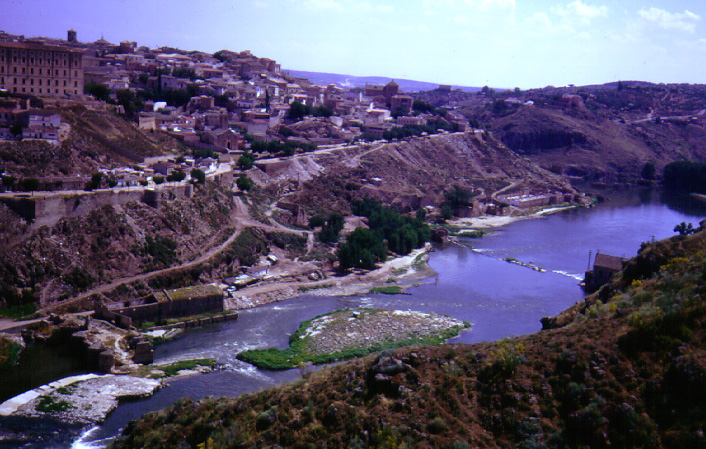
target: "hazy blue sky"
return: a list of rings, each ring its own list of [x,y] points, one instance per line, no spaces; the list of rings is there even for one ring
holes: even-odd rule
[[[114,43],[128,39],[152,47],[165,45],[212,52],[225,48],[236,51],[251,50],[255,55],[278,60],[283,68],[362,75],[376,75],[462,85],[530,88],[548,85],[589,84],[631,79],[658,82],[706,83],[706,0],[607,1],[577,0],[271,0],[170,0],[2,0],[0,29],[15,34],[66,38],[66,29],[77,29],[79,41],[93,41],[102,37]]]

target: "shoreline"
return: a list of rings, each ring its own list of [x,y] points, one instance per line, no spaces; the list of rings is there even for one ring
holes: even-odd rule
[[[438,274],[427,263],[434,248],[431,243],[426,243],[424,247],[414,250],[410,254],[385,261],[379,268],[366,272],[355,271],[344,276],[336,276],[331,271],[322,279],[316,281],[291,279],[291,273],[285,272],[278,276],[274,273],[269,281],[242,288],[232,297],[225,298],[225,310],[243,310],[304,295],[325,296],[347,296],[369,294],[375,287],[398,286],[403,292],[408,288],[418,285]],[[580,207],[580,205],[570,204],[543,208],[527,214],[510,216],[484,216],[451,220],[447,224],[460,228],[460,232],[467,231],[496,229],[518,221],[540,218],[544,216]]]

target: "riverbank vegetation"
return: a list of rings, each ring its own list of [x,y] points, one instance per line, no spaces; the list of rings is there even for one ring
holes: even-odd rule
[[[337,254],[341,269],[356,268],[373,269],[376,263],[386,260],[388,250],[400,255],[407,255],[413,250],[421,247],[430,240],[431,232],[429,226],[420,219],[401,214],[393,208],[382,206],[379,202],[367,198],[352,203],[351,207],[353,214],[367,218],[369,229],[358,228],[346,238],[346,242],[340,245]]]
[[[496,342],[467,345],[415,346],[360,359],[310,374],[305,380],[234,399],[183,400],[168,409],[150,414],[130,425],[114,444],[115,449],[148,447],[151,440],[175,446],[185,442],[194,447],[209,440],[216,446],[258,447],[279,445],[283,447],[420,447],[569,448],[592,447],[633,448],[692,448],[706,446],[703,430],[706,414],[702,405],[706,399],[706,313],[704,273],[706,269],[706,231],[700,228],[697,233],[644,244],[638,256],[629,261],[621,274],[582,303],[543,323],[545,330],[535,334]]]
[[[213,370],[216,366],[216,361],[211,358],[205,358],[203,359],[197,359],[180,361],[168,364],[158,365],[150,365],[141,367],[138,374],[144,377],[158,379],[177,376],[182,372],[188,371],[188,372],[204,370]]]
[[[290,336],[288,349],[271,348],[258,350],[250,350],[239,353],[237,357],[262,369],[280,370],[293,368],[303,363],[323,364],[362,356],[385,349],[394,348],[415,344],[439,344],[457,335],[471,324],[433,314],[425,314],[414,312],[399,312],[374,309],[361,309],[355,310],[344,309],[320,315],[303,322],[295,333]]]
[[[14,340],[3,335],[0,335],[0,370],[11,368],[16,363],[23,348],[21,344]]]
[[[697,193],[706,193],[706,163],[700,162],[695,162],[682,160],[669,163],[664,167],[663,176],[663,182],[666,187],[674,189]]]

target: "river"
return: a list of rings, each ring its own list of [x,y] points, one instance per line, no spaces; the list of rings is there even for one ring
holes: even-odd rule
[[[372,295],[345,297],[324,297],[307,295],[241,312],[238,321],[213,325],[189,331],[177,340],[160,345],[156,350],[155,359],[160,363],[189,358],[213,357],[228,368],[222,371],[175,380],[149,399],[120,405],[102,425],[84,433],[73,447],[100,447],[130,421],[148,412],[166,407],[184,395],[196,399],[208,396],[234,396],[259,390],[295,379],[301,375],[299,370],[272,372],[259,370],[236,359],[236,354],[245,349],[274,346],[286,347],[289,336],[302,321],[318,314],[345,307],[374,307],[405,310],[432,311],[468,321],[473,324],[471,331],[463,333],[452,341],[466,343],[495,340],[535,332],[541,329],[540,318],[554,315],[583,298],[584,294],[578,283],[589,263],[589,251],[594,257],[597,250],[613,255],[630,257],[636,254],[642,242],[672,236],[674,226],[683,221],[697,223],[706,216],[706,207],[684,196],[643,190],[608,194],[611,200],[595,208],[570,210],[538,219],[516,222],[480,239],[464,239],[463,243],[472,247],[453,245],[433,251],[429,264],[439,275],[410,290],[408,295]],[[71,447],[64,438],[56,437],[34,447]],[[547,271],[541,272],[507,262],[506,257],[533,264]]]

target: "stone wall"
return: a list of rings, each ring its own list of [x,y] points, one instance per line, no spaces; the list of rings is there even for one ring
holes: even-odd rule
[[[24,194],[2,197],[0,200],[26,220],[32,222],[37,226],[51,226],[63,218],[72,218],[81,216],[107,205],[123,205],[131,201],[141,201],[158,209],[161,202],[166,200],[162,198],[175,199],[193,196],[193,186],[189,184],[174,185],[161,186],[157,189],[134,188],[130,189],[102,189],[89,192],[54,193],[50,194],[37,193],[33,195]]]

